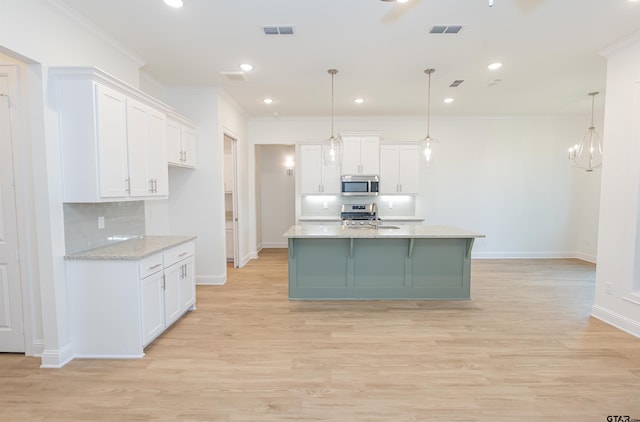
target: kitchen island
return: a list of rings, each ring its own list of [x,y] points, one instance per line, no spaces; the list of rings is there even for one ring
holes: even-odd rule
[[[334,225],[293,225],[284,235],[288,240],[289,299],[333,300],[368,299],[420,299],[457,300],[470,299],[470,274],[471,252],[474,240],[485,235],[453,227],[420,225],[354,228]]]

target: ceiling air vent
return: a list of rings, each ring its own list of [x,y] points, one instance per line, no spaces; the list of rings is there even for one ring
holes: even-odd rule
[[[462,25],[434,25],[429,32],[432,34],[457,34],[462,29]]]
[[[294,27],[290,25],[286,25],[288,26],[263,26],[263,33],[266,35],[294,35],[295,31],[294,32]]]
[[[455,80],[448,86],[454,88],[455,88],[459,86],[465,81],[463,80]]]
[[[238,71],[221,71],[220,74],[222,76],[226,79],[230,81],[245,81],[245,79],[244,72]]]

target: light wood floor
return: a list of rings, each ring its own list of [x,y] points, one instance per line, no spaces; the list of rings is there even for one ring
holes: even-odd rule
[[[187,315],[148,348],[144,360],[76,360],[59,370],[39,370],[40,359],[14,355],[0,355],[0,420],[81,420],[136,421],[159,420],[244,421],[567,421],[606,421],[606,415],[627,415],[640,419],[640,340],[589,317],[594,287],[594,266],[575,260],[472,261],[472,301],[448,301],[289,302],[287,298],[286,250],[265,250],[243,269],[230,269],[226,286],[198,286],[197,310]]]

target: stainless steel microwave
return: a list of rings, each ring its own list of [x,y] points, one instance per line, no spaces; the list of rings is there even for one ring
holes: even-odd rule
[[[376,175],[343,175],[341,178],[341,194],[344,196],[374,196],[379,194],[379,177]]]

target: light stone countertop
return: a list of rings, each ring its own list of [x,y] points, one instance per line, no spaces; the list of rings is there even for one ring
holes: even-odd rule
[[[424,221],[425,219],[420,217],[408,216],[379,216],[380,220],[383,221],[416,222]],[[302,216],[298,218],[298,221],[311,221],[309,222],[318,221],[342,221],[339,216]]]
[[[131,239],[101,247],[71,254],[64,256],[68,260],[138,260],[193,240],[196,239],[196,236],[143,236]]]
[[[484,238],[485,235],[454,227],[446,226],[414,225],[395,226],[399,228],[354,228],[342,226],[320,225],[293,225],[282,235],[287,238]]]

